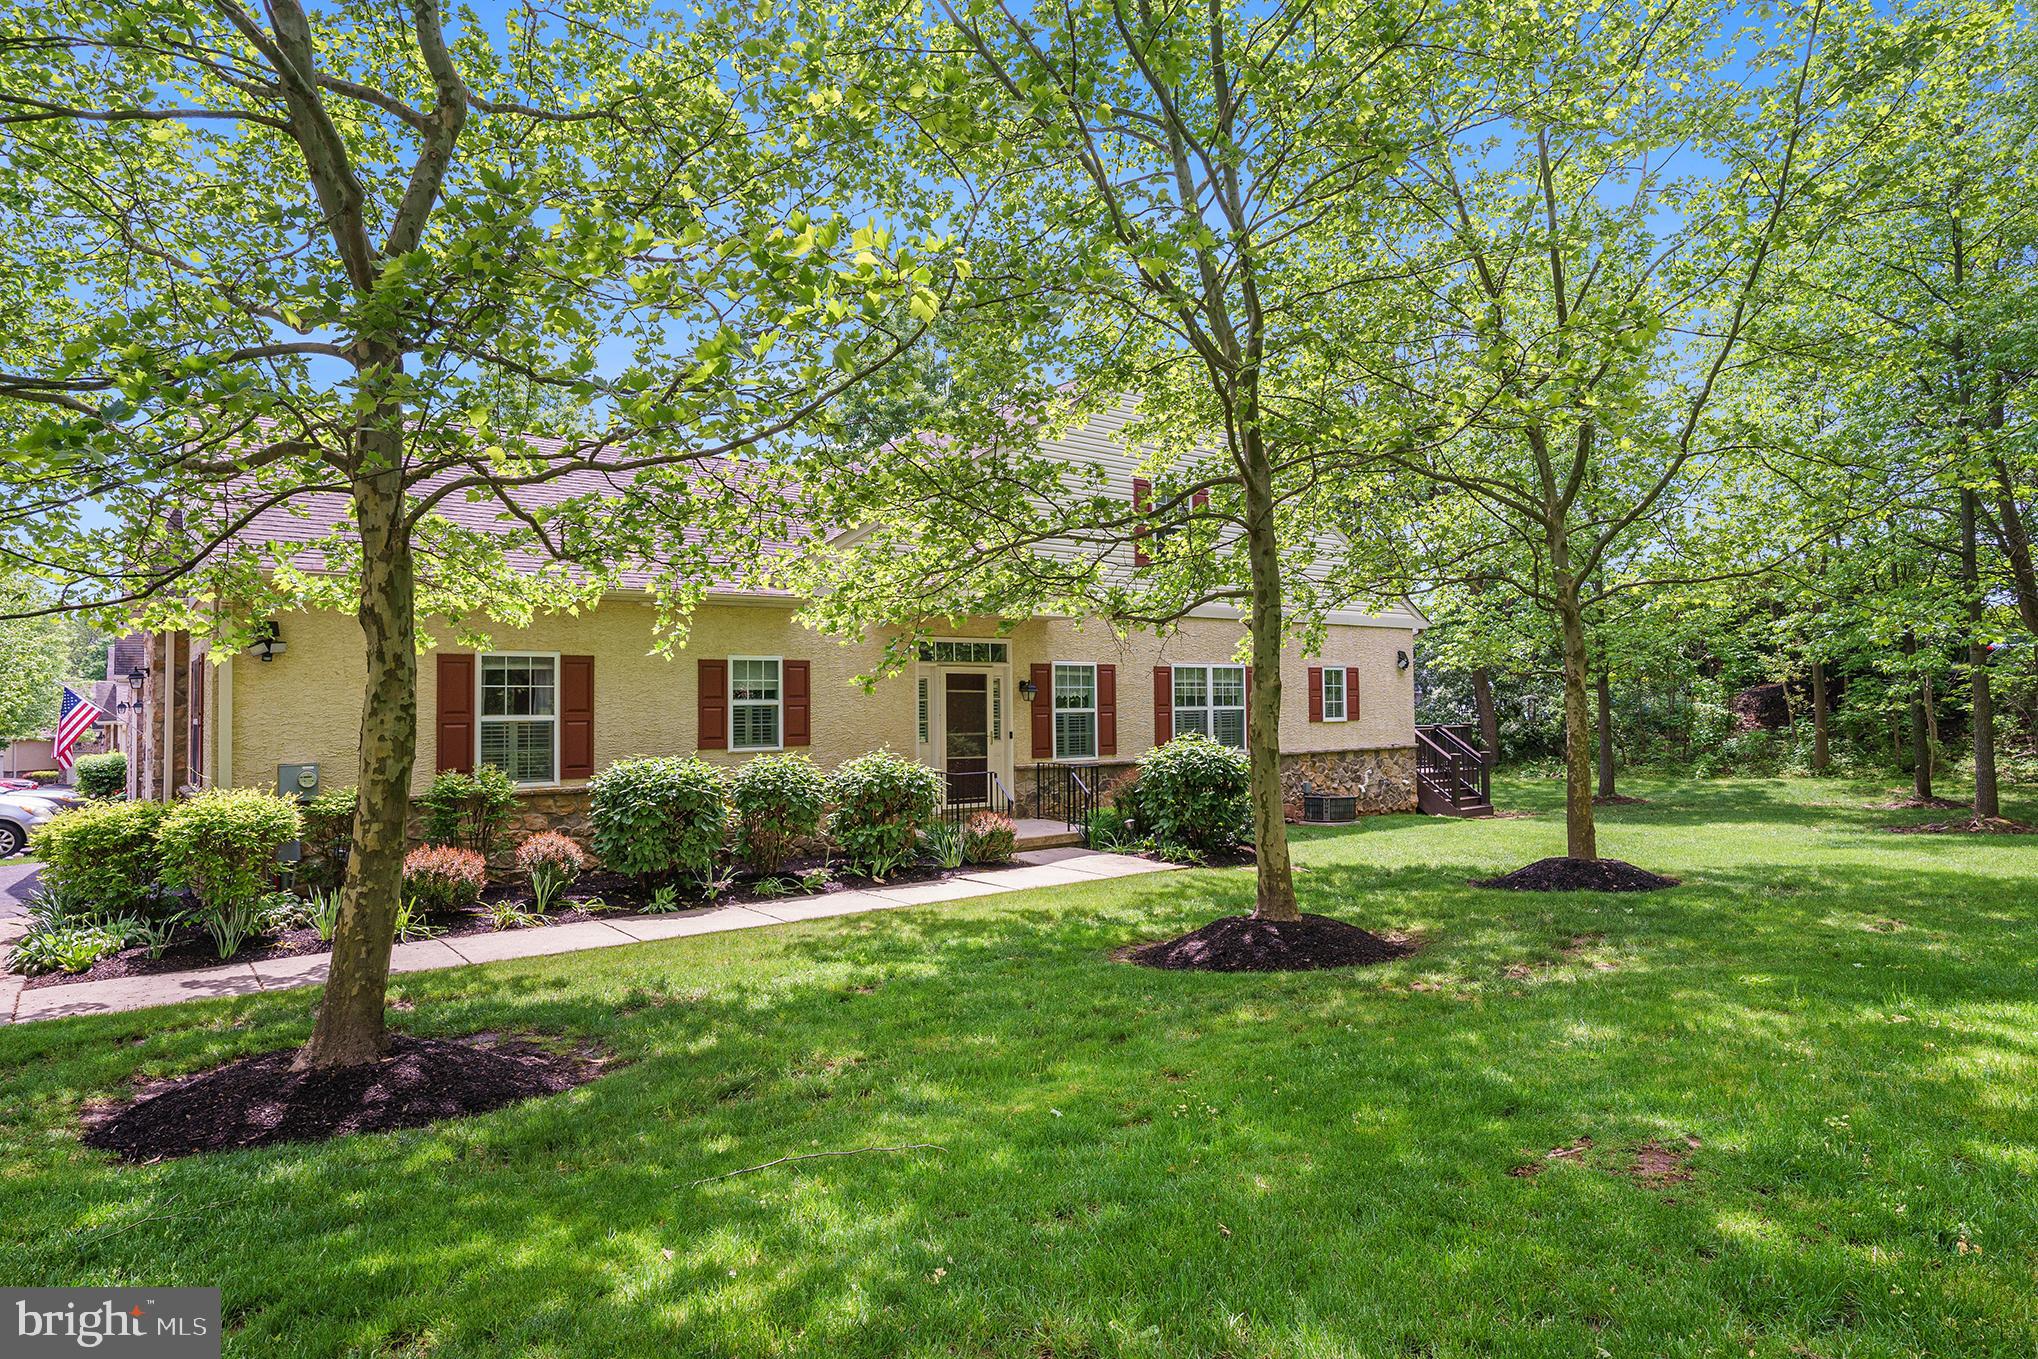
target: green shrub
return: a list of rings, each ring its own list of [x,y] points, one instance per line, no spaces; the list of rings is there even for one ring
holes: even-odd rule
[[[758,756],[736,770],[729,782],[729,800],[735,817],[738,855],[755,873],[772,876],[791,856],[801,841],[816,836],[825,807],[829,787],[825,776],[804,753],[783,753]]]
[[[343,881],[350,853],[359,794],[351,786],[323,790],[300,806],[303,828],[301,839],[301,856],[297,871],[298,881],[311,890],[336,887]]]
[[[45,862],[44,880],[85,912],[104,916],[161,914],[175,905],[157,887],[165,875],[159,835],[172,809],[155,801],[93,803],[62,812],[32,833],[32,852]]]
[[[1222,745],[1199,733],[1186,733],[1143,756],[1136,805],[1143,826],[1161,846],[1185,848],[1201,855],[1230,849],[1250,839],[1249,761],[1245,753]]]
[[[464,846],[488,858],[493,856],[514,817],[517,801],[514,783],[502,769],[484,764],[470,774],[451,771],[439,774],[423,795],[414,800],[423,820],[423,838],[431,844]]]
[[[79,792],[88,798],[101,799],[117,799],[125,796],[127,784],[127,757],[121,753],[115,752],[81,757],[75,763],[75,783]]]
[[[722,779],[715,767],[696,758],[661,757],[624,760],[605,769],[590,783],[593,850],[608,869],[642,879],[659,879],[682,873],[701,883],[711,878],[726,829]]]
[[[829,798],[835,809],[829,820],[830,835],[842,849],[852,869],[874,878],[882,878],[910,860],[921,828],[933,819],[941,794],[941,775],[885,749],[842,764],[829,780]]]
[[[125,943],[119,933],[97,924],[71,922],[31,930],[16,941],[9,955],[8,968],[29,977],[57,971],[76,973],[86,971],[99,959],[118,952]]]
[[[18,777],[23,777],[40,786],[47,786],[60,783],[62,778],[61,772],[56,770],[25,771]]]
[[[403,880],[406,897],[424,911],[470,906],[479,899],[487,880],[486,862],[478,852],[463,847],[426,845],[410,851],[403,863]]]
[[[199,793],[175,805],[163,820],[159,836],[166,882],[191,889],[217,939],[230,923],[228,914],[246,908],[252,914],[257,898],[273,884],[278,871],[277,850],[301,834],[301,817],[295,800],[260,789],[213,789]]]
[[[262,896],[257,903],[258,927],[261,933],[282,933],[312,927],[313,919],[310,903],[295,893],[286,890],[270,892]]]
[[[576,880],[587,866],[586,854],[575,840],[557,831],[543,831],[525,839],[516,852],[516,864],[530,879],[537,912],[546,913],[558,892]]]
[[[969,817],[963,832],[963,856],[969,862],[979,864],[1006,864],[1013,860],[1016,847],[1016,826],[1010,817],[998,812],[980,811]]]

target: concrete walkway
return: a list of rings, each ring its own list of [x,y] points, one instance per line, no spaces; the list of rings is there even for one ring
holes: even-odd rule
[[[404,973],[626,945],[972,898],[1029,888],[1079,883],[1169,870],[1171,866],[1132,856],[1066,848],[1023,852],[1016,867],[968,872],[942,881],[701,909],[658,916],[637,916],[426,940],[395,946],[391,972]],[[24,991],[20,975],[0,972],[0,1024],[127,1011],[185,1001],[317,985],[325,980],[329,956],[318,954],[149,976],[59,985]],[[25,922],[0,919],[0,948],[10,944]]]

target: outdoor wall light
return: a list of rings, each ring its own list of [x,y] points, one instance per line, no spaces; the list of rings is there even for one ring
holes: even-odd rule
[[[1396,661],[1397,669],[1405,671],[1410,668],[1411,662],[1409,653],[1405,650],[1398,650]]]
[[[1024,699],[1030,702],[1034,699],[1037,693],[1037,687],[1031,679],[1021,679],[1017,685],[1017,693]]]
[[[150,671],[144,667],[138,666],[129,672],[127,679],[138,699]]]
[[[272,619],[259,625],[255,632],[252,645],[259,660],[265,663],[269,662],[286,651],[288,646],[281,640],[279,625]]]

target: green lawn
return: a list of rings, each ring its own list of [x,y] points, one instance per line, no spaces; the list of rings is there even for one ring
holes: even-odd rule
[[[628,1064],[570,1095],[439,1128],[138,1167],[115,1166],[75,1141],[80,1103],[305,1036],[313,992],[0,1030],[0,1282],[221,1285],[233,1355],[1394,1356],[2021,1356],[2038,1344],[2038,838],[1891,837],[1876,826],[1934,814],[1870,812],[1868,786],[1799,782],[1643,783],[1651,803],[1606,814],[1601,849],[1686,880],[1668,894],[1549,897],[1470,891],[1464,881],[1560,851],[1556,784],[1507,784],[1498,799],[1539,815],[1484,823],[1395,817],[1299,838],[1305,908],[1427,937],[1418,957],[1362,972],[1255,977],[1151,972],[1108,962],[1113,946],[1181,931],[1250,903],[1246,871],[1200,871],[398,980],[404,1023],[422,1034],[521,1029],[600,1040]],[[1690,1182],[1652,1188],[1623,1175],[1635,1146],[1697,1138]],[[698,1186],[693,1181],[788,1154],[914,1142],[946,1149],[806,1162]],[[1544,1163],[1544,1152],[1584,1136],[1591,1153]],[[2006,813],[2038,820],[2038,800],[2016,797]]]

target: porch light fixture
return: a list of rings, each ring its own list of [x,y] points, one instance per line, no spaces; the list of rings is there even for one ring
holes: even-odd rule
[[[1396,669],[1405,671],[1410,668],[1411,661],[1409,653],[1405,650],[1397,650]]]
[[[252,646],[259,660],[266,663],[287,651],[287,645],[281,639],[279,625],[272,619],[259,625],[255,632]]]
[[[127,675],[127,681],[132,687],[138,699],[150,672],[146,667],[137,666]]]
[[[1037,693],[1037,687],[1031,679],[1021,679],[1016,687],[1020,697],[1030,702],[1034,699]]]

